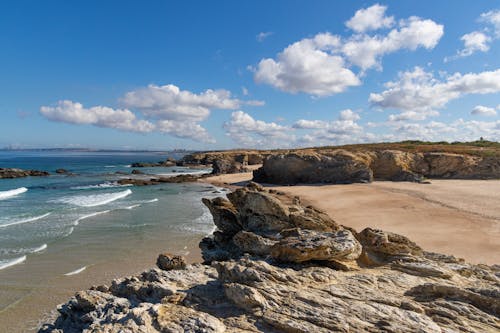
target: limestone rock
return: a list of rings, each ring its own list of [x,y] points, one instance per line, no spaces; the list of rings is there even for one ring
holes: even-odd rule
[[[282,261],[294,262],[299,263],[312,260],[339,261],[350,261],[355,260],[360,256],[362,249],[360,244],[349,230],[340,230],[336,232],[319,232],[312,230],[293,229],[283,232],[284,238],[273,246],[271,252],[272,257]]]
[[[264,237],[258,235],[252,232],[240,231],[233,238],[233,242],[242,252],[260,256],[264,256],[270,255],[272,246],[277,243],[277,241]]]
[[[214,223],[221,231],[231,236],[235,234],[242,229],[242,227],[237,217],[237,210],[230,201],[221,197],[217,197],[213,199],[203,198],[202,202],[208,207],[213,217]]]
[[[185,261],[184,257],[178,255],[174,255],[167,253],[163,253],[158,256],[156,264],[160,269],[165,270],[185,269],[186,265],[186,261]]]

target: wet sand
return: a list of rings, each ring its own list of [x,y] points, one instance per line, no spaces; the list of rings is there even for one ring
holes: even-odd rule
[[[500,180],[432,180],[431,184],[421,184],[402,182],[376,182],[369,184],[325,185],[273,186],[277,190],[301,197],[303,201],[324,210],[339,223],[354,228],[359,231],[367,227],[378,228],[405,235],[428,251],[450,254],[463,258],[472,263],[500,264]],[[251,179],[251,172],[210,177],[204,180],[222,186],[238,186]]]

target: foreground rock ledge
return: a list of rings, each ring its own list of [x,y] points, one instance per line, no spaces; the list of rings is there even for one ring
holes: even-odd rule
[[[44,324],[38,332],[316,332],[498,332],[500,328],[500,271],[498,266],[472,265],[454,257],[424,251],[404,236],[368,228],[360,232],[339,225],[326,214],[312,207],[303,207],[298,198],[289,198],[263,189],[254,182],[247,187],[228,194],[228,198],[204,199],[219,230],[199,244],[206,264],[184,265],[181,258],[163,253],[157,263],[166,270],[154,268],[135,276],[114,280],[110,286],[101,286],[79,292],[66,303],[58,307],[58,313],[53,323]]]

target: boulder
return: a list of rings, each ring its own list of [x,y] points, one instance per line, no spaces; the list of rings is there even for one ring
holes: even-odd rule
[[[186,265],[186,261],[185,261],[184,257],[178,255],[174,255],[167,253],[163,253],[158,256],[156,264],[160,269],[164,270],[168,270],[185,269]]]
[[[349,230],[340,230],[336,232],[320,232],[312,230],[291,229],[281,233],[283,238],[271,247],[271,256],[281,261],[299,263],[312,260],[329,261],[351,261],[355,260],[361,255],[362,247]]]
[[[329,183],[338,184],[371,182],[373,179],[373,173],[369,166],[365,156],[358,155],[342,150],[338,150],[328,154],[319,154],[314,152],[306,153],[296,153],[272,155],[265,159],[262,167],[254,171],[253,176],[254,181],[263,183],[282,184],[315,183]]]
[[[45,171],[33,170],[26,170],[14,168],[0,168],[0,179],[5,178],[19,178],[31,176],[46,176],[50,175],[49,173]]]
[[[133,169],[131,172],[131,174],[145,174],[143,172],[137,169]]]

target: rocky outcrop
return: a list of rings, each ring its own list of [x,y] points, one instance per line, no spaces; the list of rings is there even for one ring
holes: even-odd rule
[[[393,150],[369,151],[359,151],[351,152],[343,150],[319,151],[304,151],[292,153],[272,155],[265,159],[263,166],[259,169],[254,171],[254,180],[258,182],[280,184],[315,183],[346,183],[369,182],[374,179],[383,180],[421,182],[426,178],[463,179],[500,179],[500,158],[496,156],[478,156],[440,152],[428,152],[424,153]]]
[[[166,254],[158,258],[159,266],[135,276],[114,280],[110,286],[99,286],[78,293],[66,303],[58,307],[58,315],[54,322],[42,325],[41,333],[84,332],[370,332],[498,332],[500,328],[500,271],[498,266],[472,265],[452,256],[426,252],[405,236],[369,228],[359,232],[339,225],[324,213],[312,207],[303,207],[298,199],[270,192],[251,182],[248,187],[229,193],[228,198],[204,199],[219,229],[210,237],[205,238],[200,245],[206,264],[182,265],[182,259]]]
[[[305,153],[296,153],[272,155],[265,160],[263,166],[254,172],[254,181],[258,182],[278,184],[317,183],[330,183],[337,184],[363,182],[369,182],[373,180],[373,173],[369,166],[370,156],[362,154],[356,154],[343,150],[339,150],[328,154],[321,154],[313,152]]]
[[[246,164],[236,161],[232,159],[225,159],[221,158],[219,159],[215,159],[212,164],[212,174],[218,175],[219,174],[225,174],[245,172],[247,171]]]
[[[152,162],[135,162],[131,164],[132,169],[133,168],[152,167],[167,167],[176,166],[177,162],[173,159],[172,158],[168,158],[164,161]]]
[[[126,185],[143,186],[156,185],[164,183],[177,183],[192,182],[196,182],[200,179],[204,178],[208,176],[208,174],[199,174],[197,175],[189,174],[180,175],[171,177],[159,177],[144,179],[146,178],[123,178],[116,181],[120,185]],[[140,174],[139,172],[134,174]]]
[[[0,179],[5,178],[19,178],[31,176],[47,176],[51,175],[49,173],[45,171],[33,170],[26,170],[14,168],[0,168]]]

